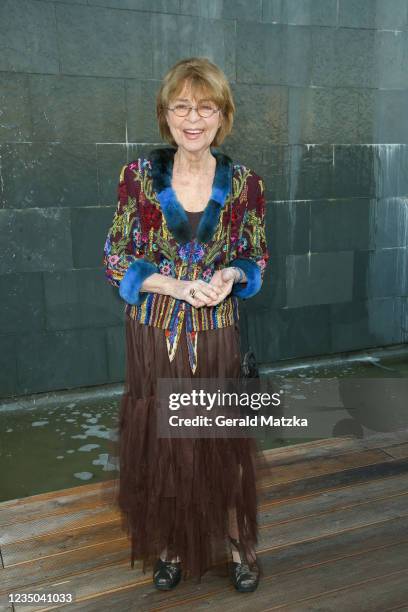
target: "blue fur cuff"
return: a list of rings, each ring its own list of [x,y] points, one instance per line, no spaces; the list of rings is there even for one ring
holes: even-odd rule
[[[246,299],[251,297],[258,293],[262,285],[261,270],[253,259],[236,258],[230,262],[230,266],[238,267],[244,271],[247,278],[247,283],[234,283],[231,294],[241,298]]]
[[[128,303],[134,305],[141,305],[145,300],[147,298],[148,292],[144,292],[140,293],[140,288],[144,280],[152,274],[159,271],[159,268],[154,264],[144,259],[136,259],[128,268],[123,278],[120,283],[119,290],[120,296]]]

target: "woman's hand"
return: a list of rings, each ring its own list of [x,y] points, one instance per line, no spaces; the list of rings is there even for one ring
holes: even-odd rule
[[[223,297],[220,298],[221,292],[218,286],[208,283],[201,279],[198,279],[193,281],[178,280],[176,285],[172,293],[173,297],[189,302],[193,306],[197,308],[201,307],[205,305],[208,306],[217,303],[223,299]],[[195,290],[195,297],[191,296],[190,291],[194,288]]]
[[[206,305],[210,306],[214,306],[219,303],[229,295],[232,289],[233,284],[237,277],[236,270],[232,267],[227,267],[220,270],[216,270],[213,275],[209,284],[211,286],[218,288],[220,293],[217,299],[212,301]]]

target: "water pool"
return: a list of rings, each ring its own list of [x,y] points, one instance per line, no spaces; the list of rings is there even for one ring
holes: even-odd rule
[[[0,409],[0,501],[24,497],[39,493],[67,488],[82,484],[107,480],[117,476],[117,460],[114,454],[114,443],[117,437],[118,412],[121,392],[115,386],[116,392],[107,399],[100,389],[95,398],[80,399],[58,400],[58,395],[44,406],[38,400],[21,408],[13,408],[5,403]],[[289,378],[334,378],[359,377],[366,378],[393,377],[408,378],[408,358],[398,358],[376,359],[366,362],[354,362],[326,366],[319,364],[271,371],[268,375],[283,382]],[[262,449],[288,446],[318,438],[281,438],[267,434],[262,438],[257,438]],[[364,435],[370,433],[370,429],[362,427]]]

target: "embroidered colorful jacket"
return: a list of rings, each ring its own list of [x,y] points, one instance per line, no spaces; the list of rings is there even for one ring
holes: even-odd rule
[[[107,281],[119,288],[119,294],[126,302],[125,311],[141,323],[165,329],[168,354],[171,361],[174,357],[185,320],[190,364],[193,374],[197,366],[197,332],[233,325],[239,319],[238,298],[248,299],[260,291],[269,257],[265,233],[265,200],[263,179],[245,166],[233,162],[228,155],[211,150],[216,159],[216,168],[210,200],[200,218],[196,237],[192,239],[192,229],[185,211],[171,186],[173,162],[175,148],[165,147],[152,150],[147,158],[142,157],[122,167],[119,181],[117,208],[105,243],[103,261]],[[165,295],[140,291],[143,281],[154,272],[186,280],[204,279],[208,283],[216,270],[233,265],[241,268],[246,274],[247,282],[234,284],[231,292],[220,304],[210,307],[195,308],[185,301]]]

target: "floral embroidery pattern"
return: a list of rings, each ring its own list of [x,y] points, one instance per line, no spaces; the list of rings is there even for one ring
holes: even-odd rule
[[[140,259],[156,265],[158,273],[176,278],[191,280],[200,278],[209,283],[215,271],[233,264],[235,258],[248,260],[247,270],[255,277],[253,263],[262,282],[269,257],[265,233],[265,201],[263,180],[243,165],[233,164],[232,189],[226,200],[212,238],[205,244],[195,239],[180,245],[169,229],[152,184],[150,159],[141,158],[123,167],[119,181],[117,207],[104,246],[104,262],[106,279],[113,285],[119,287],[131,264]],[[149,293],[140,305],[126,304],[126,312],[144,324],[154,325],[166,330],[166,340],[170,360],[174,357],[180,335],[185,313],[190,362],[194,372],[197,362],[197,332],[231,325],[239,319],[238,298],[231,294],[216,306],[197,309],[168,295]]]
[[[168,276],[174,276],[174,262],[170,261],[166,259],[163,259],[161,263],[159,264],[160,272],[161,273]]]

